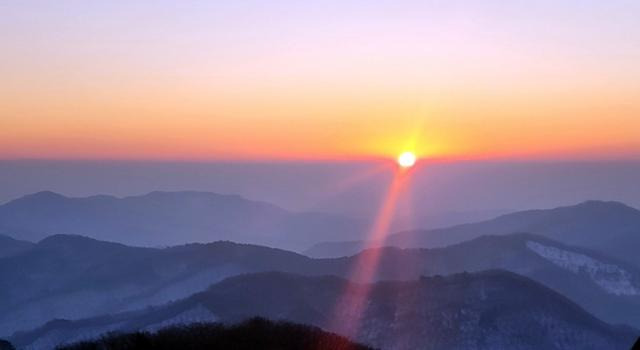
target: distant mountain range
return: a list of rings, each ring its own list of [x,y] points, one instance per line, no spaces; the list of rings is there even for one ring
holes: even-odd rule
[[[438,229],[407,231],[390,235],[384,245],[415,248],[420,247],[433,248],[458,243],[485,235],[499,235],[520,232],[528,232],[542,235],[563,243],[590,248],[632,263],[640,268],[640,255],[637,250],[640,245],[640,211],[636,209],[617,202],[589,201],[577,205],[544,210],[528,210],[500,216],[491,220]],[[320,243],[305,251],[307,255],[317,257],[331,257],[337,254],[352,255],[366,247],[380,245],[380,242],[345,241]]]
[[[356,262],[370,254],[377,254],[376,250],[368,250],[354,256],[332,259],[314,259],[288,251],[252,245],[223,242],[187,245],[161,249],[132,247],[77,236],[57,235],[42,240],[23,253],[0,259],[0,336],[7,336],[16,331],[34,328],[54,318],[74,319],[90,317],[106,313],[130,311],[187,297],[227,277],[256,272],[277,271],[313,276],[334,275],[357,279]],[[444,248],[416,249],[383,248],[374,280],[412,280],[424,275],[444,275],[461,272],[495,269],[509,270],[537,281],[568,297],[599,318],[611,323],[624,323],[640,328],[640,271],[633,266],[585,249],[568,246],[540,236],[528,234],[488,236]]]
[[[298,251],[313,245],[304,254],[315,257],[333,257],[353,255],[367,247],[380,245],[379,241],[365,244],[361,239],[366,236],[369,225],[365,221],[338,215],[314,212],[291,212],[268,203],[250,200],[234,195],[223,195],[205,192],[153,192],[145,195],[120,198],[109,196],[96,196],[81,198],[70,198],[51,192],[40,192],[0,205],[0,234],[24,241],[12,242],[0,236],[0,243],[7,242],[0,250],[0,257],[18,252],[28,245],[27,241],[36,241],[55,234],[73,234],[138,246],[168,246],[193,242],[208,242],[220,240],[258,244]],[[490,220],[438,229],[405,231],[389,235],[384,245],[412,248],[429,248],[446,246],[485,235],[498,235],[519,232],[536,233],[567,244],[586,247],[634,264],[640,268],[640,256],[636,249],[640,244],[640,211],[618,202],[589,201],[577,205],[543,210],[529,210],[500,216]]]
[[[207,321],[232,322],[255,316],[315,325],[339,333],[343,332],[340,325],[347,324],[355,315],[340,312],[336,323],[334,309],[341,297],[359,297],[366,293],[368,302],[362,312],[363,319],[353,337],[357,341],[385,349],[399,350],[424,348],[433,349],[626,349],[630,348],[637,337],[636,331],[629,328],[611,326],[598,320],[561,295],[537,283],[518,275],[502,271],[457,274],[446,277],[438,276],[403,282],[380,282],[370,286],[352,283],[337,277],[309,277],[275,272],[244,275],[230,278],[216,284],[205,291],[165,306],[152,309],[74,321],[53,321],[34,331],[15,335],[10,340],[20,348],[46,348],[61,343],[91,338],[108,331],[156,330],[173,324]]]
[[[268,203],[248,200],[236,195],[223,195],[205,192],[153,192],[145,195],[120,198],[104,195],[81,198],[70,198],[51,192],[40,192],[0,205],[0,233],[22,240],[36,241],[55,234],[74,234],[132,245],[149,246],[162,246],[198,242],[207,242],[223,240],[261,244],[293,250],[300,250],[324,239],[360,239],[366,232],[367,223],[345,216],[314,212],[291,212]]]

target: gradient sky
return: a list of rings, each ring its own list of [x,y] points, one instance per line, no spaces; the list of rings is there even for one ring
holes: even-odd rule
[[[0,44],[0,158],[234,159],[387,157],[411,148],[423,156],[462,158],[631,158],[640,154],[640,1],[375,1],[326,1],[314,3],[301,1],[0,1]]]

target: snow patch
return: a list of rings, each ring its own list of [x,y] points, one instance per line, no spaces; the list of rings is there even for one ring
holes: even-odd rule
[[[527,248],[556,265],[577,274],[585,274],[589,276],[591,280],[610,294],[630,296],[640,295],[640,289],[634,285],[631,273],[616,265],[602,262],[585,255],[557,248],[558,247],[548,246],[532,241],[526,241]]]

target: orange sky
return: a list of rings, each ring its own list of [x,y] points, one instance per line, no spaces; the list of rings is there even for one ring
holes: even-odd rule
[[[285,15],[277,8],[205,4],[173,8],[164,2],[156,7],[116,5],[65,4],[36,10],[16,5],[6,7],[12,16],[3,33],[8,50],[0,65],[0,158],[234,159],[294,159],[387,157],[409,148],[426,157],[462,158],[529,157],[627,158],[640,156],[640,86],[639,49],[638,6],[622,2],[596,6],[589,12],[576,12],[567,4],[540,22],[535,13],[556,5],[543,1],[541,5],[503,7],[463,5],[453,8],[409,2],[418,13],[394,7],[362,11],[357,2],[318,9],[297,4],[279,5],[293,13]]]

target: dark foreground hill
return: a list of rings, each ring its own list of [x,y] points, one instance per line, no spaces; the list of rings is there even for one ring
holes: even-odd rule
[[[339,334],[347,334],[356,341],[384,349],[522,349],[595,349],[629,349],[637,337],[636,332],[628,328],[614,327],[597,319],[563,296],[527,278],[503,271],[489,271],[471,274],[467,273],[402,282],[380,282],[373,284],[356,284],[337,277],[309,277],[280,273],[264,273],[239,276],[222,281],[204,292],[162,307],[135,312],[74,321],[55,321],[29,333],[18,334],[9,340],[20,347],[39,349],[62,343],[90,339],[109,331],[153,331],[174,324],[197,322],[214,322],[234,323],[255,316],[315,325]],[[360,312],[337,307],[342,300],[351,302],[366,300]],[[353,325],[355,320],[360,320],[355,332],[345,330],[345,325]]]
[[[199,350],[224,350],[228,349],[241,350],[314,350],[328,349],[335,350],[372,350],[372,348],[352,342],[345,338],[332,333],[325,332],[319,328],[287,322],[275,322],[260,318],[255,318],[232,326],[219,323],[197,323],[189,325],[174,326],[154,332],[137,332],[125,334],[114,334],[106,335],[96,340],[82,342],[58,348],[58,350],[166,350],[184,349]]]
[[[11,343],[5,340],[1,339],[0,340],[0,350],[15,350],[15,349]]]

